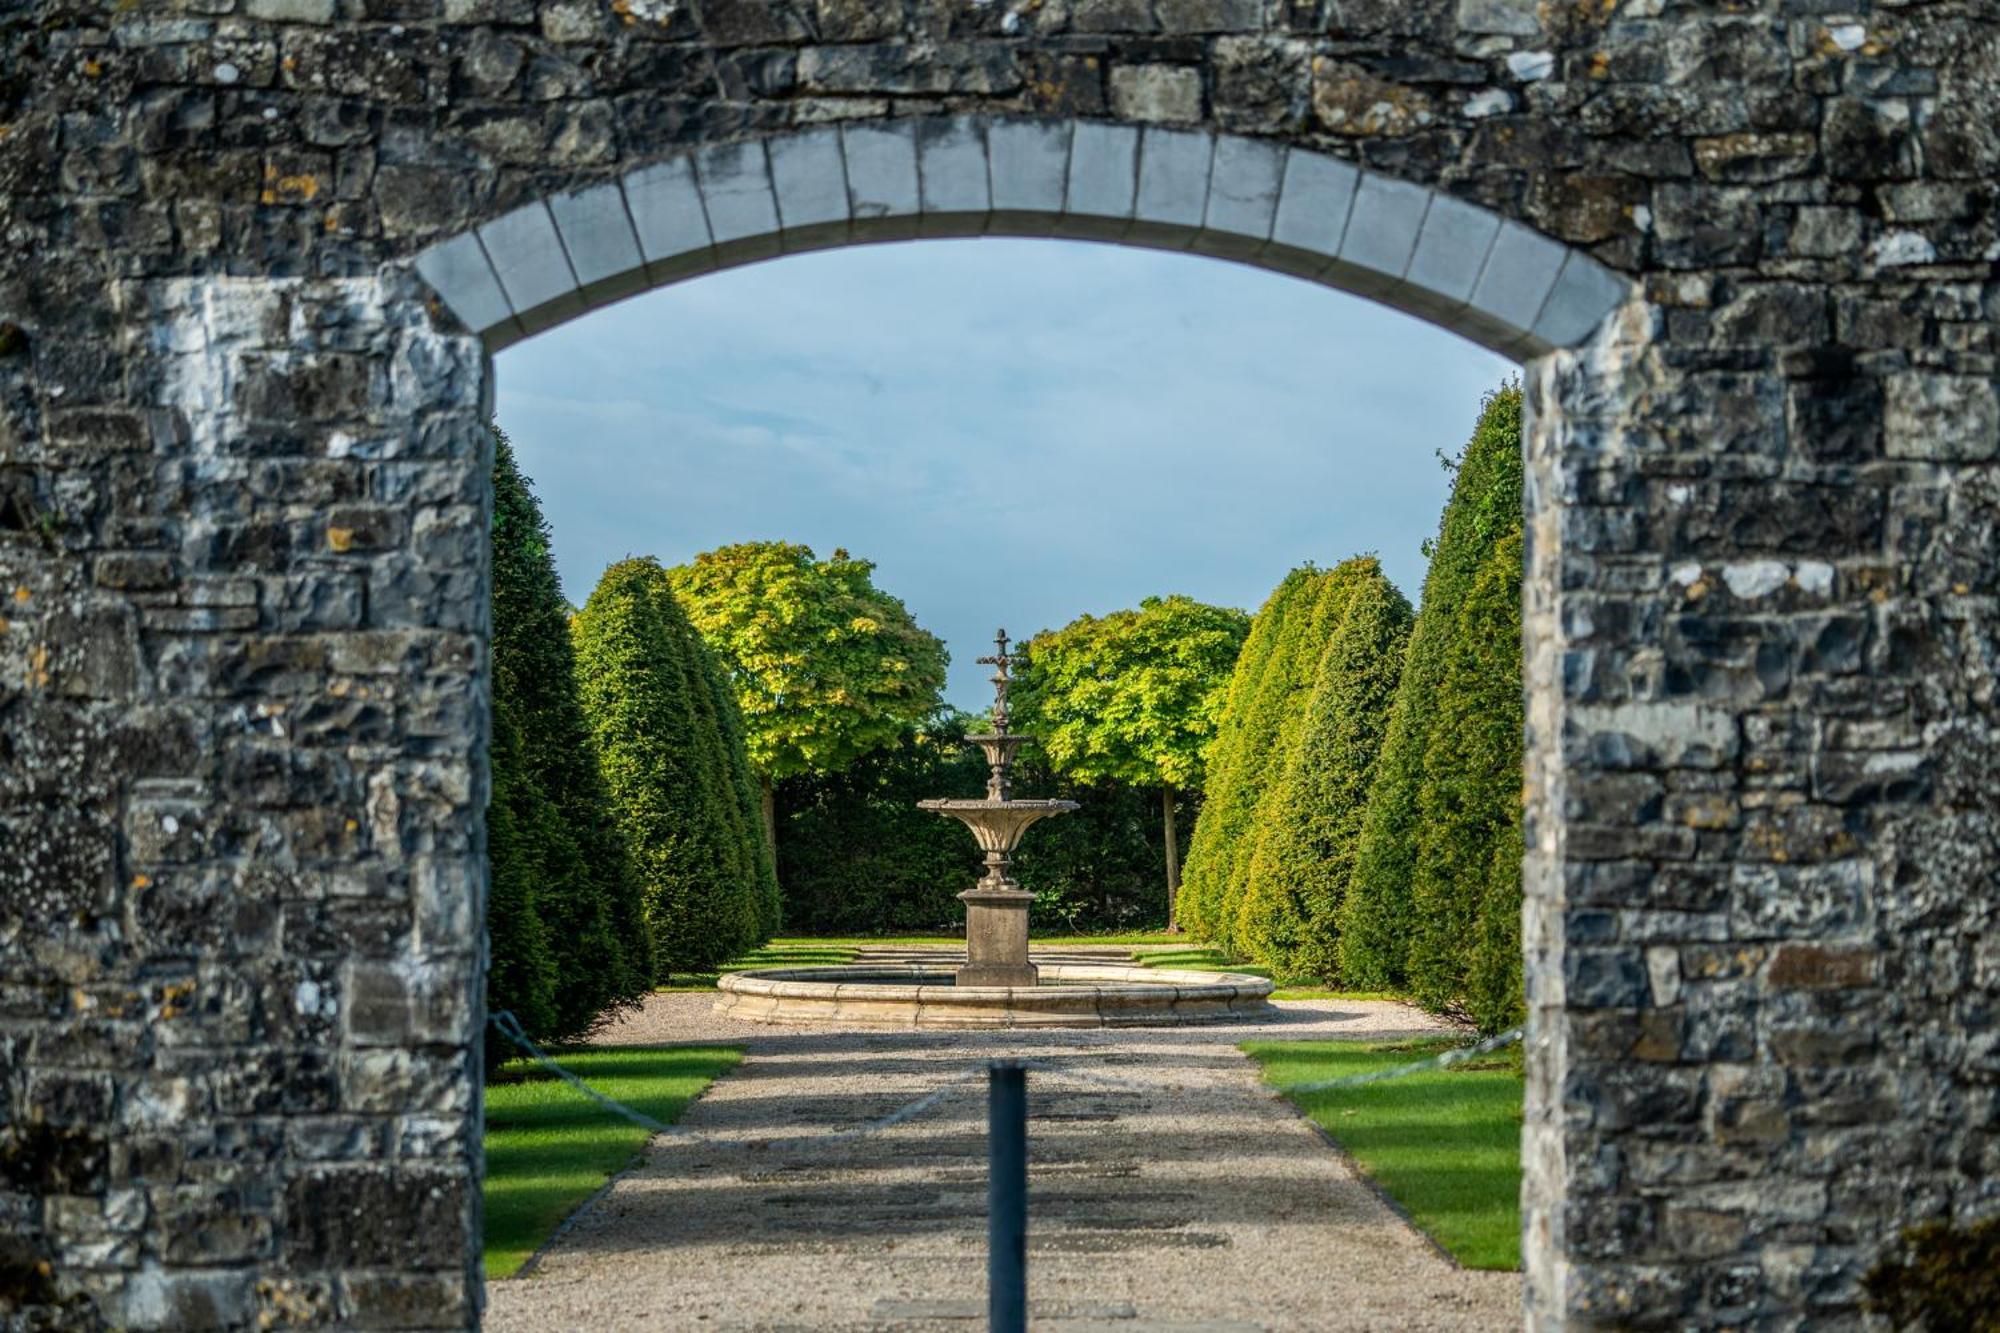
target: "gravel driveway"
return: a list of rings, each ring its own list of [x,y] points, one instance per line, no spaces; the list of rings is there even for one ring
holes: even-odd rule
[[[782,1330],[971,1333],[984,1328],[984,1087],[975,1077],[922,1116],[881,1133],[820,1145],[790,1137],[848,1128],[880,1116],[999,1055],[1028,1056],[1087,1073],[1141,1081],[1142,1089],[1109,1088],[1060,1073],[1030,1073],[1030,1282],[1032,1328],[1049,1333],[1217,1333],[1499,1329],[1519,1326],[1519,1277],[1461,1271],[1381,1200],[1311,1126],[1265,1089],[1235,1043],[1254,1038],[1378,1037],[1437,1029],[1417,1010],[1390,1002],[1283,1002],[1277,1020],[1175,1028],[955,1033],[765,1027],[717,1017],[708,994],[658,995],[600,1040],[618,1044],[721,1041],[744,1047],[745,1061],[690,1107],[681,1124],[695,1135],[655,1138],[643,1164],[619,1178],[517,1278],[489,1284],[487,1327],[496,1330]]]

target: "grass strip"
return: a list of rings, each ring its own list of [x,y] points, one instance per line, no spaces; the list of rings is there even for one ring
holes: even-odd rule
[[[1136,952],[1134,960],[1139,966],[1151,968],[1186,969],[1236,972],[1272,978],[1279,983],[1271,998],[1281,1000],[1395,1000],[1405,998],[1390,992],[1344,990],[1325,987],[1313,978],[1273,978],[1272,969],[1264,966],[1242,962],[1210,946],[1184,945],[1178,948],[1146,949]]]
[[[510,1061],[491,1076],[485,1095],[484,1267],[487,1279],[510,1277],[549,1238],[566,1217],[634,1159],[648,1137],[648,1131],[611,1112],[526,1060]],[[660,1122],[671,1124],[701,1091],[740,1060],[740,1050],[719,1047],[627,1048],[554,1052],[557,1061],[595,1089]]]
[[[1338,1142],[1415,1223],[1468,1269],[1513,1270],[1520,1268],[1519,1207],[1523,1077],[1519,1046],[1448,1068],[1345,1089],[1290,1096],[1301,1110]],[[1242,1048],[1261,1064],[1266,1082],[1282,1091],[1289,1086],[1371,1072],[1420,1059],[1462,1044],[1448,1039],[1393,1043],[1321,1042],[1251,1042]]]

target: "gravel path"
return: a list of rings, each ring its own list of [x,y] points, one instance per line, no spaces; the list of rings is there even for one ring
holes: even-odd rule
[[[1274,1022],[1151,1029],[954,1033],[768,1027],[714,1016],[709,994],[660,995],[600,1039],[617,1045],[718,1040],[745,1047],[745,1061],[690,1108],[681,1124],[699,1137],[654,1139],[646,1163],[618,1179],[518,1278],[490,1284],[487,1327],[494,1330],[780,1330],[972,1333],[984,1327],[984,1087],[967,1081],[927,1114],[882,1133],[820,1146],[788,1137],[847,1128],[881,1116],[996,1055],[1020,1055],[1147,1085],[1117,1090],[1038,1070],[1030,1075],[1030,1286],[1032,1326],[1040,1333],[1220,1333],[1494,1329],[1519,1326],[1519,1278],[1459,1270],[1389,1208],[1290,1106],[1261,1087],[1240,1040],[1380,1036],[1435,1030],[1437,1024],[1409,1006],[1377,1002],[1287,1002]]]

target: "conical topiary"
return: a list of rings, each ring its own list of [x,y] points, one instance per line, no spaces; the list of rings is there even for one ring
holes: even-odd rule
[[[1485,1030],[1496,1031],[1518,1020],[1522,1009],[1519,923],[1523,725],[1520,656],[1521,535],[1516,531],[1496,545],[1480,568],[1460,610],[1435,704],[1437,721],[1425,759],[1425,780],[1418,799],[1419,835],[1411,884],[1413,929],[1408,964],[1411,989],[1420,1002],[1437,1011],[1467,1015]]]
[[[1426,754],[1439,721],[1437,698],[1462,604],[1479,569],[1495,545],[1521,528],[1521,397],[1518,387],[1509,386],[1487,397],[1471,439],[1457,463],[1452,491],[1429,551],[1431,560],[1377,766],[1340,922],[1340,964],[1344,983],[1364,989],[1400,989],[1408,984],[1408,947],[1416,926],[1410,894],[1420,827],[1417,798],[1425,780]]]
[[[1262,813],[1238,920],[1237,938],[1243,951],[1285,976],[1315,976],[1330,981],[1338,975],[1338,913],[1352,874],[1355,848],[1413,614],[1408,603],[1370,556],[1340,566],[1356,581],[1345,599],[1345,612],[1322,653],[1310,698],[1282,774]]]
[[[651,559],[630,559],[611,566],[573,622],[585,704],[610,790],[632,851],[654,944],[656,978],[711,970],[758,939],[758,911],[738,832],[732,826],[729,807],[736,799],[720,756],[709,683],[690,649],[692,634],[673,599],[664,595],[661,566]]]
[[[650,986],[651,946],[623,838],[615,818],[578,693],[575,656],[567,628],[569,610],[557,577],[547,526],[505,434],[495,428],[493,543],[493,689],[496,711],[504,705],[517,732],[517,764],[503,776],[496,758],[495,782],[533,783],[557,816],[520,835],[537,843],[523,853],[534,866],[535,898],[557,971],[551,1024],[530,1032],[553,1039],[581,1036],[608,1012],[637,1002]],[[495,878],[514,873],[500,860],[492,866]]]
[[[1207,784],[1186,859],[1177,915],[1182,926],[1199,937],[1216,939],[1238,849],[1254,814],[1259,791],[1255,781],[1272,739],[1259,703],[1280,644],[1293,618],[1309,616],[1316,606],[1324,575],[1307,565],[1287,574],[1253,619],[1232,676],[1215,739],[1206,757]]]

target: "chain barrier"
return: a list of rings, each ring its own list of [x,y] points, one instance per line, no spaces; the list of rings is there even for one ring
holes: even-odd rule
[[[529,1038],[512,1012],[503,1010],[490,1015],[490,1020],[502,1036],[522,1049],[533,1061],[609,1111],[653,1133],[667,1135],[687,1143],[722,1142],[765,1148],[794,1144],[830,1145],[889,1130],[932,1109],[956,1090],[987,1076],[984,1064],[950,1080],[896,1110],[851,1129],[773,1139],[745,1139],[735,1135],[720,1135],[690,1130],[659,1121],[595,1089],[567,1069]]]
[[[1285,1085],[1277,1090],[1287,1095],[1328,1091],[1359,1086],[1448,1067],[1506,1047],[1523,1039],[1524,1028],[1519,1026],[1470,1046],[1453,1048],[1435,1056],[1382,1070],[1308,1083]]]
[[[763,1147],[803,1144],[830,1146],[882,1132],[912,1120],[936,1107],[955,1091],[988,1075],[986,1062],[885,1115],[850,1129],[776,1139],[754,1140],[704,1133],[666,1124],[596,1090],[559,1063],[529,1038],[512,1012],[502,1010],[489,1017],[502,1036],[522,1049],[533,1061],[609,1111],[653,1132],[691,1143],[719,1141]],[[1286,1095],[1323,1092],[1358,1086],[1444,1068],[1499,1050],[1522,1039],[1524,1028],[1517,1027],[1473,1045],[1449,1049],[1434,1056],[1386,1069],[1275,1089]],[[1160,1085],[1091,1072],[1041,1059],[1020,1059],[1006,1062],[1020,1068],[1119,1090],[1156,1096]]]

